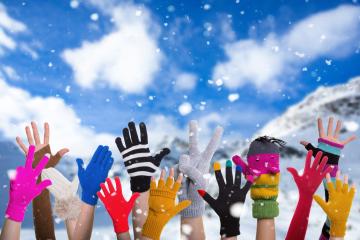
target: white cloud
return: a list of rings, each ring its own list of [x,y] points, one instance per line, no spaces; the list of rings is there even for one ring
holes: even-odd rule
[[[111,1],[92,1],[92,4],[97,6],[112,18],[116,30],[104,36],[100,40],[93,42],[83,42],[80,48],[74,49],[67,49],[62,54],[63,59],[71,66],[74,72],[75,81],[81,86],[85,88],[92,88],[99,82],[107,84],[109,87],[131,93],[141,93],[152,84],[155,75],[160,68],[163,57],[157,45],[157,39],[159,31],[158,26],[154,24],[149,12],[146,8],[130,4],[126,4],[117,6],[113,6]],[[110,9],[106,6],[112,6]]]
[[[258,89],[265,89],[272,92],[282,86],[280,80],[284,80],[289,73],[296,73],[302,64],[306,64],[319,57],[329,57],[338,58],[347,56],[357,48],[360,38],[360,7],[344,5],[331,10],[314,14],[304,19],[293,26],[288,32],[281,36],[277,36],[271,33],[261,42],[250,39],[227,43],[224,47],[225,53],[228,59],[225,61],[217,63],[213,71],[213,79],[222,79],[225,85],[231,89],[235,89],[251,83]]]
[[[0,55],[4,54],[5,50],[6,49],[10,50],[14,50],[15,49],[17,45],[15,40],[9,35],[11,35],[23,32],[27,31],[26,30],[26,26],[21,22],[12,18],[8,15],[7,11],[4,5],[0,3]]]
[[[12,80],[19,80],[20,78],[20,77],[15,70],[15,69],[10,66],[6,65],[4,65],[1,67],[3,71],[7,77],[8,78]]]
[[[64,147],[69,147],[71,156],[89,157],[94,149],[100,144],[106,144],[113,148],[113,153],[118,153],[114,143],[115,136],[107,133],[96,133],[94,129],[81,124],[81,121],[73,109],[67,105],[62,99],[53,97],[43,97],[33,96],[26,91],[9,85],[0,78],[0,131],[5,138],[12,140],[19,135],[25,140],[24,128],[33,120],[40,124],[46,121],[50,123],[50,138],[52,150],[56,151]]]
[[[189,73],[180,73],[177,77],[175,81],[175,87],[180,90],[192,90],[196,85],[197,76],[195,74]]]

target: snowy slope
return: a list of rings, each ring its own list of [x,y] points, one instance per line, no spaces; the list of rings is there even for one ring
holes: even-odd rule
[[[301,170],[304,162],[305,150],[298,142],[303,139],[316,143],[317,137],[316,119],[318,116],[325,117],[332,116],[344,120],[341,138],[345,138],[349,134],[360,136],[360,130],[358,126],[360,122],[360,77],[351,80],[346,84],[329,87],[322,87],[310,94],[302,101],[294,105],[277,118],[271,121],[253,136],[266,135],[280,137],[288,142],[287,146],[283,149],[282,154],[281,168],[282,172],[280,185],[279,202],[281,207],[280,215],[276,220],[276,233],[278,239],[284,239],[290,221],[297,203],[298,195],[296,186],[291,177],[286,171],[286,167],[291,166]],[[359,186],[360,178],[359,159],[360,153],[359,140],[351,143],[344,149],[340,164],[343,171],[349,174],[352,180]],[[96,220],[93,239],[113,239],[113,230],[110,220],[101,203],[100,203],[96,212]],[[162,164],[167,168],[177,163],[180,154],[187,151],[187,141],[170,135],[158,148],[165,145],[170,147],[171,153]],[[248,196],[244,213],[241,219],[241,239],[255,239],[256,222],[251,215],[251,205],[252,201]],[[349,227],[346,239],[360,240],[360,197],[357,193],[349,220]],[[325,216],[321,209],[314,202],[309,221],[309,226],[306,239],[318,239]],[[213,160],[221,160],[225,166],[224,160],[228,159],[235,153],[246,154],[246,141],[239,141],[221,145]],[[219,224],[218,218],[212,209],[207,208],[205,219],[205,224],[207,239],[218,239]],[[179,217],[175,217],[166,227],[162,235],[162,239],[179,239]],[[121,161],[115,161],[112,174],[123,173],[122,181],[126,196],[130,196],[128,177],[122,169]],[[60,168],[64,172],[75,172],[76,168],[73,161],[70,159],[63,162]],[[217,188],[216,179],[212,175],[210,182],[209,192],[216,196]],[[22,231],[22,239],[33,239],[33,231],[28,228]],[[59,223],[57,233],[60,239],[64,239],[66,235],[63,225]],[[317,192],[323,196],[322,185]],[[1,193],[5,193],[4,188]],[[29,223],[25,225],[29,227]]]

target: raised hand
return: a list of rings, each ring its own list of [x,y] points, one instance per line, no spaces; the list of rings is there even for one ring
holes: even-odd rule
[[[241,176],[242,170],[240,166],[236,167],[235,181],[233,178],[232,167],[232,163],[229,159],[226,163],[226,184],[221,172],[221,167],[220,163],[216,162],[214,164],[214,170],[216,178],[219,188],[219,194],[216,200],[203,190],[198,190],[199,193],[203,198],[217,214],[219,216],[221,225],[220,232],[221,237],[231,237],[236,236],[241,234],[239,230],[240,226],[239,222],[240,220],[240,216],[239,211],[233,210],[237,208],[242,208],[246,198],[246,196],[252,184],[252,181],[247,181],[245,185],[241,189]]]
[[[123,195],[122,190],[120,179],[119,177],[115,177],[116,189],[112,182],[110,178],[106,179],[107,188],[105,183],[101,183],[102,194],[100,191],[96,193],[100,199],[103,203],[111,218],[113,222],[114,230],[116,234],[127,232],[129,231],[128,221],[128,217],[134,205],[135,201],[139,196],[139,193],[134,193],[131,197],[129,201],[126,201]]]
[[[345,145],[356,139],[356,135],[351,136],[344,140],[340,140],[339,137],[342,124],[343,123],[339,120],[338,119],[336,126],[335,131],[333,131],[333,121],[334,121],[333,117],[330,117],[328,121],[327,132],[325,133],[322,120],[321,118],[318,118],[317,122],[318,124],[318,128],[319,138],[321,138],[329,141],[335,143],[339,144],[344,146]],[[300,142],[300,143],[305,146],[310,143],[304,140]]]
[[[51,206],[49,192],[45,189],[38,197],[34,199],[33,204],[33,212],[35,233],[37,239],[55,239],[54,225]],[[35,122],[31,122],[31,130],[29,126],[26,126],[25,130],[27,137],[29,145],[35,145],[35,153],[34,157],[33,166],[37,166],[39,162],[45,154],[50,154],[50,159],[44,168],[55,167],[60,160],[69,150],[65,148],[60,150],[53,156],[49,144],[50,135],[49,126],[48,122],[44,124],[44,133],[43,142],[41,142],[39,132],[37,126]],[[19,136],[15,138],[19,146],[27,156],[28,153],[27,148]],[[38,181],[41,181],[41,175],[38,179]]]
[[[82,159],[77,159],[78,169],[78,175],[82,189],[82,195],[81,199],[83,202],[94,206],[98,200],[97,193],[100,189],[100,184],[104,182],[108,175],[108,173],[111,168],[113,161],[112,154],[108,146],[99,145],[88,165],[84,169],[84,163]]]
[[[291,221],[290,226],[288,232],[286,236],[286,240],[300,240],[305,239],[306,232],[308,224],[308,220],[312,202],[312,198],[321,183],[323,178],[332,170],[332,166],[326,166],[328,160],[326,156],[322,158],[322,151],[318,152],[312,164],[311,163],[313,152],[310,150],[307,154],[303,174],[299,175],[298,171],[290,166],[287,170],[291,173],[298,188],[299,194],[299,200],[295,212]]]
[[[191,200],[185,200],[180,202],[176,205],[175,201],[177,193],[180,189],[183,176],[180,174],[174,184],[174,169],[171,169],[169,176],[165,183],[165,177],[166,173],[164,169],[162,172],[160,178],[158,182],[158,186],[156,186],[156,182],[154,178],[151,179],[149,202],[149,211],[148,216],[142,230],[142,235],[151,239],[156,240],[160,239],[161,232],[164,227],[169,220],[191,204]]]
[[[188,199],[192,201],[191,205],[180,213],[182,217],[193,217],[202,216],[205,210],[205,206],[204,202],[201,198],[197,192],[197,189],[206,189],[208,185],[208,177],[211,160],[219,144],[223,131],[223,127],[217,127],[213,135],[206,148],[202,151],[199,150],[198,145],[198,129],[197,122],[193,120],[189,124],[189,155],[181,155],[179,162],[179,170],[186,176],[183,180],[181,188],[181,193],[179,196],[179,200],[183,200]]]
[[[160,165],[161,160],[168,154],[170,153],[170,150],[167,148],[162,149],[159,153],[154,156],[151,155],[148,144],[148,137],[147,133],[146,126],[143,122],[139,124],[140,132],[140,136],[138,135],[135,124],[134,122],[129,122],[128,127],[123,129],[123,140],[118,136],[115,141],[118,148],[123,158],[125,166],[127,170],[130,177],[131,190],[134,192],[145,192],[149,190],[151,177],[154,176]]]
[[[326,183],[329,194],[329,199],[327,202],[318,195],[314,195],[314,200],[317,202],[327,215],[330,220],[330,236],[335,237],[344,237],[346,230],[346,224],[350,211],[355,193],[355,188],[354,184],[349,190],[348,180],[348,176],[346,174],[344,178],[344,184],[340,179],[340,171],[338,171],[336,175],[336,181],[335,186],[331,179],[329,174],[326,175]]]
[[[47,187],[51,185],[51,180],[45,180],[37,184],[37,179],[43,169],[49,160],[48,156],[44,156],[37,166],[34,168],[32,167],[34,158],[35,146],[30,145],[26,159],[25,166],[17,167],[15,175],[11,178],[10,183],[9,202],[6,211],[6,217],[14,221],[19,222],[23,221],[25,212],[28,205],[33,199],[37,196]]]
[[[43,179],[49,179],[52,181],[52,185],[47,189],[52,193],[55,198],[54,213],[60,218],[64,220],[71,219],[77,219],[80,212],[80,205],[81,203],[77,193],[79,183],[79,179],[76,175],[71,183],[66,177],[64,177],[56,168],[49,168],[43,170],[41,175]]]
[[[326,156],[322,158],[322,152],[318,152],[311,166],[312,151],[310,150],[307,154],[306,158],[305,167],[302,175],[300,176],[295,168],[290,167],[286,169],[291,173],[298,188],[300,194],[305,194],[311,196],[314,194],[321,183],[326,174],[332,170],[331,166],[325,167],[327,163],[328,159]]]
[[[69,150],[66,148],[64,148],[60,150],[54,155],[51,154],[50,145],[50,133],[49,124],[45,122],[44,125],[44,132],[43,141],[42,143],[40,137],[39,132],[37,126],[35,122],[31,122],[31,130],[29,126],[26,126],[25,130],[27,137],[29,145],[35,145],[35,151],[37,155],[39,153],[38,152],[43,155],[46,153],[50,153],[50,159],[46,167],[47,168],[56,166],[59,161]],[[19,146],[23,151],[27,156],[27,148],[19,136],[16,139],[16,140]],[[36,165],[38,160],[37,161],[37,157],[35,154],[35,160],[34,165]],[[40,160],[42,156],[39,156]],[[32,128],[32,133],[31,131]]]

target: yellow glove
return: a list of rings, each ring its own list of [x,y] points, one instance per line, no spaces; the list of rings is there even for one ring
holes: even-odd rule
[[[327,203],[318,195],[314,195],[314,200],[317,202],[327,215],[330,221],[330,236],[335,237],[344,237],[346,230],[346,224],[350,211],[355,193],[355,188],[356,187],[352,186],[349,192],[349,186],[347,180],[347,176],[345,176],[345,183],[342,182],[339,177],[340,174],[339,171],[337,173],[335,186],[331,181],[329,173],[326,177],[327,181],[327,187],[329,194],[329,199]]]
[[[142,234],[143,236],[156,240],[160,239],[160,237],[162,230],[168,221],[173,217],[191,204],[191,200],[185,200],[181,202],[177,205],[175,205],[175,201],[176,195],[181,186],[182,175],[180,175],[175,183],[171,173],[165,184],[164,177],[161,177],[158,182],[158,186],[156,188],[156,182],[154,178],[151,179],[150,188],[149,207],[149,211],[147,219],[143,227]],[[164,170],[161,175],[163,176],[165,175]]]

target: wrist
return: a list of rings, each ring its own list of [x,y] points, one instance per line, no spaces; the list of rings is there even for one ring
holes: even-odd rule
[[[82,196],[81,200],[85,203],[89,205],[94,206],[97,204],[98,198],[96,194],[86,193],[87,192],[82,192]]]
[[[151,177],[149,176],[138,176],[134,177],[131,177],[130,180],[131,191],[134,192],[138,192],[140,193],[148,191],[150,189],[150,185]]]
[[[227,216],[227,218],[220,218],[220,236],[223,237],[232,237],[240,235],[240,222],[239,224],[240,219],[238,218],[234,218],[230,216]]]
[[[340,156],[341,154],[341,150],[342,150],[344,146],[340,144],[333,142],[323,138],[319,138],[318,141],[318,147],[321,151],[332,154],[336,156]]]
[[[17,222],[21,222],[24,220],[24,216],[26,211],[26,206],[19,206],[15,204],[11,204],[9,203],[5,212],[5,217],[13,221]]]
[[[330,227],[330,236],[333,237],[343,237],[345,236],[346,228],[346,221],[341,221],[331,220]]]
[[[165,224],[165,223],[162,222],[159,217],[153,216],[155,215],[151,212],[149,212],[149,214],[143,226],[142,232],[142,236],[147,237],[151,239],[156,240],[160,239],[160,236]]]
[[[112,219],[115,233],[118,234],[124,233],[129,231],[129,225],[127,219],[124,219],[118,218],[116,219]]]

